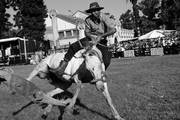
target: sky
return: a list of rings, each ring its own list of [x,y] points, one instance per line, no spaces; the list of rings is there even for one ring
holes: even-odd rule
[[[89,8],[89,4],[93,2],[98,2],[101,7],[105,7],[104,8],[102,11],[102,12],[106,12],[110,13],[116,17],[114,18],[119,18],[121,14],[126,12],[129,8],[130,10],[132,6],[130,2],[127,2],[127,0],[44,0],[45,4],[47,7],[48,11],[51,11],[49,10],[54,9],[58,11],[59,13],[69,15],[73,15],[71,14],[79,10],[82,11],[87,10]]]

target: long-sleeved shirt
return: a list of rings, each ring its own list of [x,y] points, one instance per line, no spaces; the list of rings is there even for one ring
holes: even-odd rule
[[[85,19],[85,34],[88,33],[89,33],[90,36],[86,36],[89,37],[91,40],[95,40],[96,37],[101,35],[107,32],[107,31],[115,28],[115,24],[114,20],[110,19],[109,16],[106,15],[102,13],[101,12],[99,21],[91,15],[89,16]]]

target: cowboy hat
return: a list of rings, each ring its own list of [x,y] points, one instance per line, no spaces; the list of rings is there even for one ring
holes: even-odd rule
[[[92,2],[94,3],[90,3],[89,9],[85,11],[88,13],[90,13],[94,11],[99,11],[103,9],[104,9],[104,7],[100,7],[98,3],[96,2]]]

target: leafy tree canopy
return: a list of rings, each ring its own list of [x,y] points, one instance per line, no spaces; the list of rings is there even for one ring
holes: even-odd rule
[[[150,31],[154,29],[159,29],[162,25],[167,27],[164,29],[177,29],[178,23],[179,25],[179,31],[180,29],[180,7],[180,0],[139,0],[141,2],[138,2],[138,0],[128,0],[129,1],[132,3],[133,7],[133,18],[135,19],[132,19],[134,24],[132,24],[132,28],[134,27],[135,32],[138,26],[140,29],[141,34],[143,34]],[[129,24],[128,18],[131,17],[132,16],[128,13],[129,11],[128,9],[128,11],[120,16],[120,21],[122,25],[123,28],[127,28],[127,26],[125,25]],[[141,15],[141,17],[139,13],[143,13]],[[127,17],[128,15],[129,17]],[[140,12],[137,12],[138,11]]]
[[[15,18],[17,23],[16,25],[22,28],[20,36],[25,36],[29,38],[30,39],[34,39],[40,41],[42,41],[44,39],[45,25],[45,19],[47,16],[47,9],[45,5],[44,4],[43,0],[20,0],[16,5],[18,6],[15,8],[19,8],[19,11],[17,13]]]
[[[122,27],[126,29],[133,29],[134,27],[133,16],[133,12],[132,14],[131,10],[127,10],[126,13],[125,13],[121,15],[119,20],[120,20]]]
[[[12,25],[8,20],[10,16],[7,12],[6,14],[6,9],[9,8],[8,4],[6,0],[0,0],[0,38],[4,38],[7,37],[8,34],[7,33],[11,27]]]

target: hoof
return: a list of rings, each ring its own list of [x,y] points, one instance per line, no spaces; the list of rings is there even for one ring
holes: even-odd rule
[[[50,104],[43,110],[46,110],[44,111],[48,113],[51,112],[53,106]]]
[[[44,112],[42,116],[41,116],[44,120],[44,117],[47,117],[48,113],[50,113],[52,109],[53,106],[49,104],[48,106],[44,108]]]
[[[110,120],[124,120],[126,119],[120,118],[113,118]]]
[[[49,105],[46,103],[42,103],[38,105],[43,109],[44,109]]]
[[[65,112],[69,113],[67,114],[72,114],[76,113],[75,110],[74,106],[70,104],[66,107],[65,108]]]
[[[73,113],[73,107],[69,106],[68,105],[65,109],[65,111],[69,113]]]
[[[73,113],[73,109],[71,109],[67,108],[69,109],[65,108],[65,111],[68,115],[72,115]]]
[[[122,118],[123,117],[117,116],[112,116],[114,117],[110,120],[126,120]]]
[[[80,114],[80,109],[76,107],[74,107],[73,111],[73,115],[77,115]]]
[[[48,115],[44,114],[40,117],[45,120],[47,117],[47,116]]]
[[[67,106],[65,109],[65,113],[66,112],[69,114],[77,115],[80,114],[80,109],[74,106],[75,107],[71,107]]]

